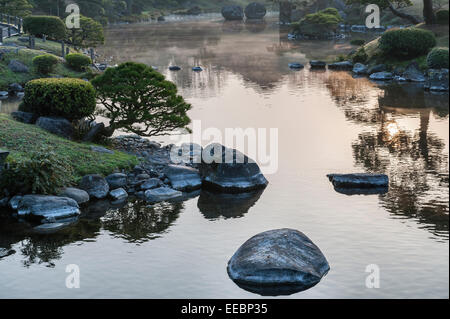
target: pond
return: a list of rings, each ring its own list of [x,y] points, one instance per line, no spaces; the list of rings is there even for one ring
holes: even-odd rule
[[[271,21],[256,24],[234,23],[207,20],[141,25],[115,26],[107,31],[107,45],[99,49],[100,56],[112,64],[132,60],[155,66],[179,87],[180,93],[193,107],[189,114],[195,125],[222,133],[231,128],[277,129],[275,147],[271,152],[274,165],[265,168],[269,185],[265,190],[245,197],[219,196],[204,192],[183,202],[163,203],[150,207],[138,200],[123,207],[112,207],[106,202],[99,202],[84,209],[82,218],[72,226],[54,234],[31,234],[24,225],[5,218],[0,222],[0,246],[10,253],[0,259],[0,298],[104,298],[258,298],[262,297],[240,288],[228,278],[226,264],[237,248],[253,235],[270,229],[294,228],[304,233],[322,250],[332,268],[317,286],[286,298],[449,298],[449,186],[448,182],[449,114],[448,95],[431,94],[414,85],[380,86],[362,78],[356,79],[346,72],[290,70],[288,64],[292,62],[306,63],[311,59],[325,59],[350,49],[348,41],[288,41],[287,32]],[[333,190],[326,173],[377,172],[390,175],[389,193],[378,195],[346,195]],[[80,289],[66,289],[66,266],[76,264],[80,269]],[[380,271],[380,288],[366,288],[367,268],[377,265]],[[179,136],[154,138],[162,143],[177,143]],[[168,65],[179,65],[183,70],[176,72],[168,71]],[[15,107],[4,102],[3,111],[8,113]],[[200,142],[205,145],[215,139],[207,136]],[[202,66],[203,72],[192,72],[192,66]]]

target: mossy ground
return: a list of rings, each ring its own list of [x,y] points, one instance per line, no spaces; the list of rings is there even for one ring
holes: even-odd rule
[[[62,58],[58,57],[59,62],[52,73],[48,75],[43,75],[37,72],[33,65],[32,60],[35,56],[45,54],[48,48],[50,52],[54,52],[50,48],[59,45],[59,51],[60,49],[60,44],[56,42],[46,41],[45,45],[47,49],[42,48],[42,50],[36,49],[19,49],[17,53],[15,48],[11,46],[0,46],[0,50],[8,50],[9,52],[4,54],[0,62],[0,90],[5,90],[10,83],[17,83],[24,84],[32,79],[55,76],[77,78],[90,78],[91,76],[90,72],[78,72],[71,69],[67,66]],[[29,73],[16,73],[11,71],[8,67],[9,62],[13,59],[17,60],[29,67],[30,71]],[[5,42],[12,42],[14,38],[9,38]],[[36,39],[36,47],[39,48],[38,44],[40,40]],[[23,43],[19,44],[23,46]]]
[[[58,157],[71,165],[73,169],[73,175],[69,178],[75,185],[84,175],[97,173],[105,176],[119,169],[128,169],[133,167],[138,163],[138,159],[134,156],[122,152],[116,151],[112,154],[93,152],[90,147],[93,144],[70,141],[47,132],[34,125],[21,123],[16,121],[4,114],[0,114],[0,148],[7,150],[11,153],[6,161],[11,161],[26,158],[30,152],[37,151],[43,148],[53,150]]]

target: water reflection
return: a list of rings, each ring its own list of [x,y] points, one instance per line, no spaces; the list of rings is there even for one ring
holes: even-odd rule
[[[81,217],[74,223],[68,224],[65,228],[52,232],[35,232],[35,226],[24,221],[20,222],[6,214],[0,215],[0,248],[7,256],[19,252],[22,256],[22,265],[29,268],[32,264],[43,264],[48,267],[54,267],[56,260],[60,259],[64,253],[64,247],[71,244],[81,245],[85,242],[94,241],[104,229],[113,237],[122,239],[129,243],[137,244],[158,238],[168,230],[178,218],[180,213],[184,208],[183,202],[170,203],[164,202],[152,205],[137,200],[133,200],[115,208],[109,201],[97,201],[83,208]],[[12,246],[19,247],[16,252]]]
[[[263,189],[258,191],[238,194],[214,193],[203,191],[200,194],[197,205],[200,211],[206,219],[214,220],[222,218],[225,219],[243,217],[249,210],[259,199],[264,191]]]
[[[380,204],[396,217],[412,219],[421,224],[432,233],[437,236],[448,238],[449,220],[449,190],[448,151],[444,140],[430,130],[430,120],[438,120],[448,117],[449,111],[448,96],[424,92],[422,87],[414,85],[388,86],[380,88],[378,98],[374,99],[367,93],[370,82],[360,79],[356,80],[346,73],[334,73],[327,81],[327,87],[340,108],[342,108],[347,119],[355,123],[364,124],[364,129],[352,144],[354,160],[357,166],[368,172],[381,172],[387,174],[390,178],[389,192],[379,196]]]

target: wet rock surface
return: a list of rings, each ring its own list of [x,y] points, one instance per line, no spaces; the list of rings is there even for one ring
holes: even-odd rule
[[[62,189],[58,196],[71,198],[75,200],[78,204],[83,204],[89,202],[90,198],[88,193],[86,191],[76,188],[71,187],[67,187],[63,189]]]
[[[279,229],[268,231],[255,235],[244,243],[236,252],[229,261],[227,269],[231,279],[244,289],[264,295],[285,295],[308,289],[320,282],[321,278],[326,275],[330,267],[325,257],[317,246],[305,235],[297,230],[289,229]]]
[[[39,218],[43,222],[53,222],[57,220],[77,216],[80,214],[79,207],[76,201],[70,198],[64,197],[41,195],[25,195],[20,201],[17,207],[19,217],[20,216],[27,216]]]
[[[389,179],[387,175],[379,174],[355,173],[357,174],[328,174],[327,176],[332,183],[335,187],[346,188],[383,188],[389,186]]]
[[[94,175],[87,175],[83,177],[80,183],[79,187],[84,190],[92,197],[96,199],[100,199],[104,198],[108,195],[109,191],[109,186],[107,182],[102,176],[97,174],[92,174]]]
[[[178,165],[168,165],[164,172],[169,180],[171,185],[175,190],[187,192],[195,190],[200,189],[202,185],[202,181],[198,170],[190,167]]]
[[[168,187],[160,187],[155,189],[147,190],[145,193],[145,198],[148,202],[155,203],[163,201],[171,200],[179,198],[183,196],[183,192],[177,191]]]

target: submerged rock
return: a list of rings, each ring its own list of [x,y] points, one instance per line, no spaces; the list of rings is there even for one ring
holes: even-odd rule
[[[377,187],[365,188],[345,187],[334,187],[335,191],[342,194],[350,196],[355,195],[379,195],[386,194],[389,190],[390,189],[386,186],[387,187]]]
[[[164,172],[170,182],[172,186],[175,190],[184,191],[192,191],[201,188],[202,182],[200,175],[198,170],[190,167],[178,165],[168,165]]]
[[[332,183],[335,187],[344,188],[379,188],[388,187],[389,183],[389,179],[387,175],[381,174],[354,173],[356,174],[328,174],[327,176]]]
[[[35,233],[42,234],[52,234],[57,232],[68,227],[68,226],[72,225],[78,221],[78,220],[77,216],[73,218],[65,219],[62,221],[51,223],[47,223],[39,225],[35,227],[34,226],[32,231]]]
[[[255,2],[251,3],[245,8],[245,15],[247,18],[248,19],[263,19],[267,12],[266,8],[263,4]]]
[[[97,174],[93,174],[95,175],[87,175],[83,177],[80,183],[79,187],[87,192],[90,196],[94,198],[99,199],[105,198],[108,195],[109,191],[109,185],[105,179],[101,176]]]
[[[19,216],[32,216],[40,218],[44,222],[53,222],[57,220],[76,216],[80,215],[79,207],[76,201],[70,198],[64,197],[41,195],[25,195],[20,201],[17,208]]]
[[[325,257],[317,246],[305,235],[297,230],[289,229],[278,229],[260,233],[247,240],[236,252],[229,261],[227,269],[231,279],[244,289],[264,295],[286,295],[305,290],[317,284],[330,268]]]
[[[62,189],[58,196],[71,198],[75,200],[78,204],[88,203],[90,199],[89,194],[85,191],[77,188],[67,187]]]
[[[183,196],[183,193],[179,191],[172,189],[168,187],[160,187],[155,189],[147,190],[145,193],[145,198],[148,202],[155,203],[170,200],[177,199]]]
[[[312,60],[308,63],[310,63],[311,68],[318,69],[325,69],[326,67],[326,62],[317,60]]]
[[[223,7],[221,12],[223,17],[227,20],[242,20],[244,17],[244,13],[242,7],[235,5],[231,5]]]
[[[393,79],[393,74],[389,72],[378,72],[370,75],[370,79],[377,81],[388,81]]]
[[[255,162],[244,154],[236,150],[227,148],[219,144],[211,144],[204,149],[202,163],[200,166],[200,174],[202,177],[204,188],[223,192],[234,193],[248,192],[254,190],[266,188],[268,182]]]
[[[335,70],[352,70],[353,68],[353,63],[349,61],[341,61],[343,62],[338,62],[332,63],[328,65],[328,69]]]

